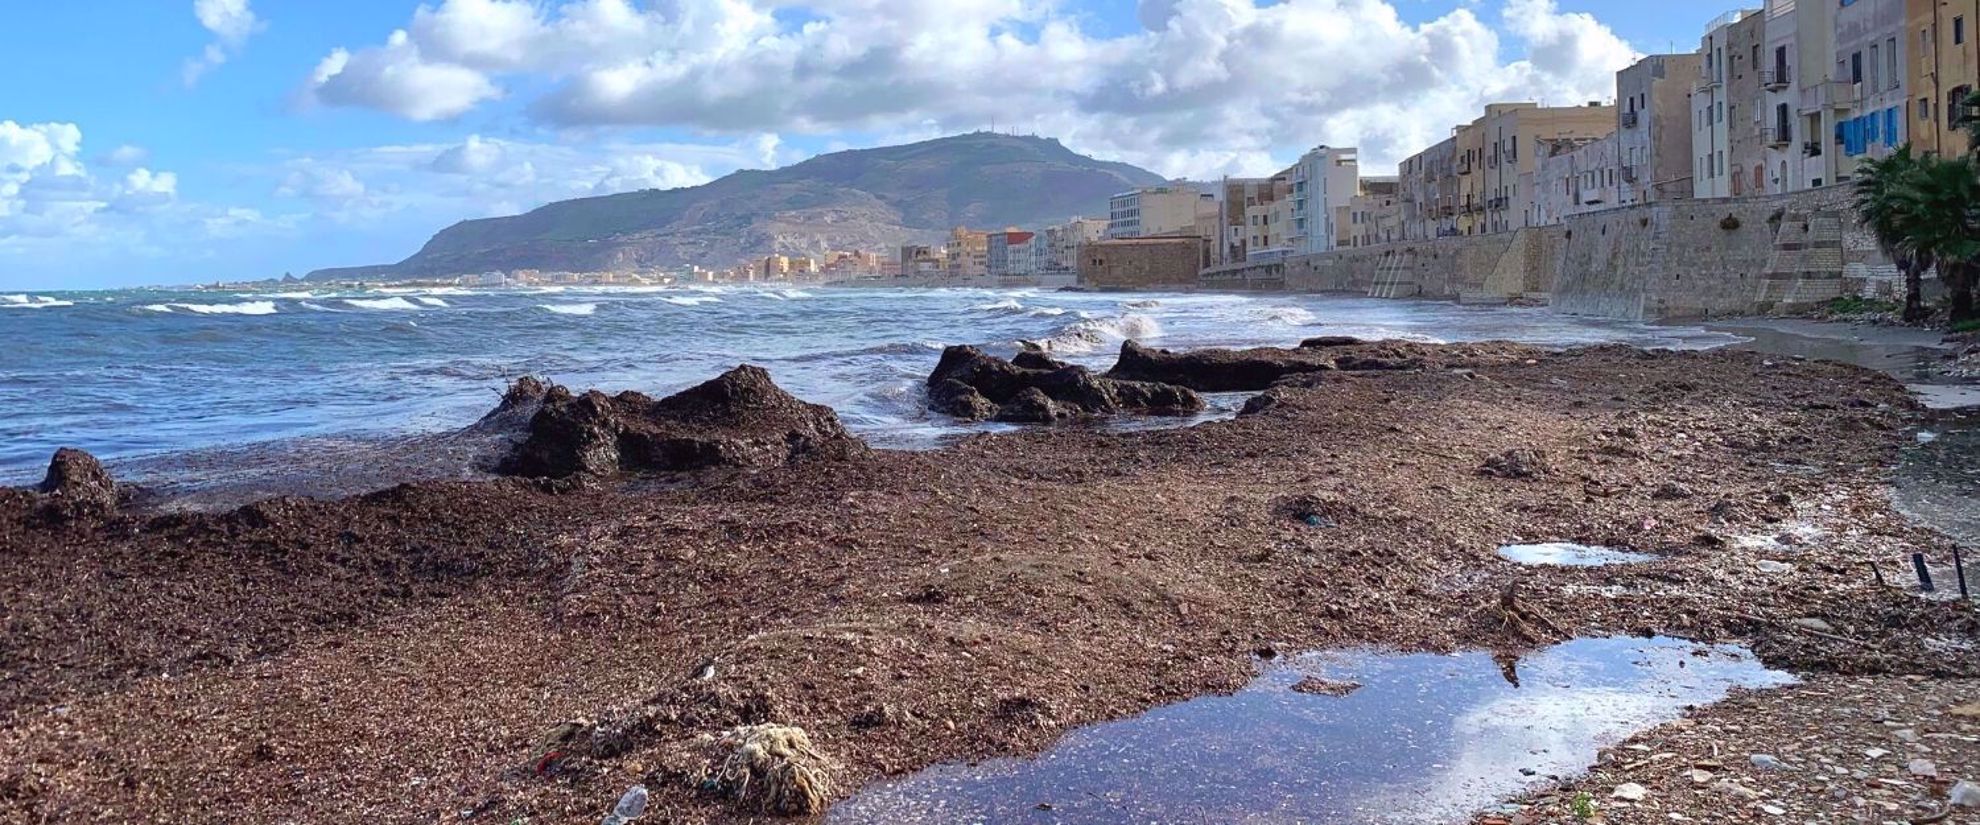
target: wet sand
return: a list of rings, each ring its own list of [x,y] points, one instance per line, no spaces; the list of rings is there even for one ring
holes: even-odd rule
[[[228,513],[138,514],[56,528],[0,511],[0,604],[10,643],[0,648],[0,821],[596,822],[631,783],[654,790],[652,822],[732,822],[751,818],[696,790],[694,737],[761,721],[802,726],[834,762],[835,796],[939,762],[1038,752],[1070,728],[1249,683],[1257,651],[1380,645],[1408,651],[1527,651],[1577,636],[1660,634],[1748,643],[1767,665],[1808,673],[1980,677],[1980,658],[1945,650],[1980,633],[1973,612],[1874,582],[1871,563],[1895,584],[1911,551],[1949,559],[1950,540],[1902,517],[1887,494],[1919,413],[1898,382],[1864,369],[1736,352],[1654,354],[1608,346],[1495,363],[1328,375],[1255,414],[1173,430],[1039,429],[976,437],[932,452],[879,451],[764,470],[633,482],[430,481],[340,501],[275,500]],[[1656,560],[1618,567],[1522,567],[1497,556],[1500,545],[1556,541],[1626,548]]]

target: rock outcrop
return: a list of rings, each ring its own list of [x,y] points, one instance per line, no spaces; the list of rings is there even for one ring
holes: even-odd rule
[[[0,488],[0,513],[5,513],[7,518],[23,518],[33,521],[59,523],[105,517],[115,513],[120,505],[120,492],[111,475],[95,457],[80,449],[60,448],[52,457],[43,481],[34,487],[16,488]]]
[[[636,391],[610,396],[594,390],[576,396],[562,386],[547,387],[529,426],[529,433],[497,467],[501,473],[537,477],[559,477],[630,472],[674,472],[716,467],[761,468],[813,456],[846,456],[865,450],[864,444],[847,432],[831,408],[801,401],[775,385],[766,371],[746,364],[695,387],[657,401]]]
[[[1203,392],[1262,391],[1289,379],[1314,380],[1330,372],[1369,372],[1476,367],[1538,357],[1540,349],[1502,342],[1459,344],[1428,344],[1406,341],[1368,341],[1346,336],[1325,336],[1306,339],[1296,348],[1207,349],[1179,352],[1147,347],[1131,340],[1123,343],[1117,363],[1105,376],[1124,380],[1164,382]]]
[[[1186,387],[1097,376],[1082,367],[1066,364],[1037,353],[1020,353],[1017,363],[989,355],[971,346],[949,346],[926,382],[930,409],[964,419],[1035,423],[1123,413],[1174,415],[1198,412],[1206,406],[1201,396]]]
[[[1257,348],[1241,350],[1207,349],[1179,353],[1147,347],[1131,340],[1123,343],[1117,363],[1106,375],[1115,379],[1171,383],[1201,392],[1261,391],[1286,376],[1335,370],[1334,355],[1314,349]]]

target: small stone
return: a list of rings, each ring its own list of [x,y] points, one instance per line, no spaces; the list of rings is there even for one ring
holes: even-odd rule
[[[1828,633],[1834,632],[1834,628],[1831,624],[1820,618],[1810,617],[1791,619],[1790,624],[1814,631]]]
[[[1892,732],[1893,738],[1906,743],[1915,743],[1919,741],[1919,736],[1914,729],[1900,729]]]
[[[1756,569],[1763,573],[1772,575],[1790,573],[1796,568],[1791,564],[1770,560],[1760,560],[1755,563]]]
[[[1970,808],[1980,808],[1980,786],[1968,781],[1962,780],[1953,785],[1948,792],[1949,801],[1954,806]]]
[[[1761,810],[1771,815],[1780,816],[1787,813],[1786,809],[1780,807],[1775,805],[1761,805]]]
[[[1864,755],[1870,759],[1878,759],[1889,754],[1889,750],[1874,747],[1865,750]]]
[[[1922,777],[1934,777],[1938,774],[1936,766],[1932,761],[1924,759],[1913,759],[1907,765],[1907,769],[1912,775]]]
[[[1772,771],[1783,771],[1794,769],[1775,756],[1767,754],[1754,754],[1750,756],[1750,763],[1757,769]]]
[[[1647,789],[1640,784],[1631,782],[1619,785],[1612,790],[1612,798],[1628,801],[1640,801],[1648,795]]]
[[[1709,771],[1701,769],[1692,769],[1687,774],[1688,778],[1693,782],[1697,784],[1704,784],[1709,782],[1717,776]]]
[[[1721,780],[1714,788],[1729,795],[1748,800],[1757,799],[1760,793],[1730,780]]]

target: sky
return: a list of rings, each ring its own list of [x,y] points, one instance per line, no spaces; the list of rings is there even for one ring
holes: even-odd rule
[[[739,169],[779,167],[825,151],[898,143],[987,128],[1056,137],[1082,153],[1192,179],[1276,171],[1313,145],[1360,146],[1364,170],[1386,171],[1492,101],[1586,102],[1613,98],[1613,72],[1642,54],[1695,48],[1705,23],[1731,7],[1712,0],[730,0],[95,0],[9,4],[0,47],[0,290],[48,290],[257,279],[327,267],[398,261],[456,220],[516,213],[556,199],[698,184]]]

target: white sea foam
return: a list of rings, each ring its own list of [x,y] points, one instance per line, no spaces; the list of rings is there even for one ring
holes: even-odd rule
[[[711,295],[700,295],[696,296],[664,296],[660,299],[671,304],[683,306],[694,306],[709,303],[721,303],[721,298]]]
[[[565,315],[588,316],[593,314],[597,309],[599,305],[595,303],[578,303],[576,304],[555,304],[541,305],[540,308],[553,313]]]
[[[146,305],[139,308],[148,311],[165,313],[182,312],[209,315],[231,314],[236,315],[271,315],[280,312],[273,301],[249,301],[237,303],[216,304],[173,303]]]
[[[302,299],[315,297],[316,293],[309,291],[293,291],[290,292],[258,293],[252,296],[257,298],[278,299]]]
[[[0,295],[0,308],[48,308],[74,306],[74,301],[61,300],[45,296],[35,296],[20,294]]]
[[[782,297],[789,299],[805,299],[815,297],[810,293],[802,290],[790,289],[785,290],[781,290]]]
[[[1131,313],[1119,316],[1084,317],[1059,329],[1051,336],[1037,343],[1048,351],[1065,353],[1094,351],[1125,340],[1154,338],[1161,334],[1161,326],[1151,317]]]
[[[412,299],[423,305],[435,307],[449,307],[448,303],[440,298],[428,296],[417,296]]]
[[[389,297],[391,298],[367,299],[345,299],[343,303],[360,309],[379,310],[417,310],[420,306],[402,297]]]
[[[1003,313],[1014,313],[1023,311],[1025,307],[1018,301],[1014,299],[1007,299],[1000,301],[972,306],[969,308],[975,311]]]
[[[1258,320],[1264,323],[1273,323],[1291,326],[1304,326],[1315,322],[1317,318],[1311,311],[1298,307],[1265,307],[1256,311],[1255,316]]]
[[[332,312],[337,310],[311,302],[301,302],[300,306],[305,309],[316,311]]]
[[[1064,308],[1056,307],[1036,307],[1026,311],[1026,315],[1032,317],[1054,317],[1066,314],[1069,310]]]

